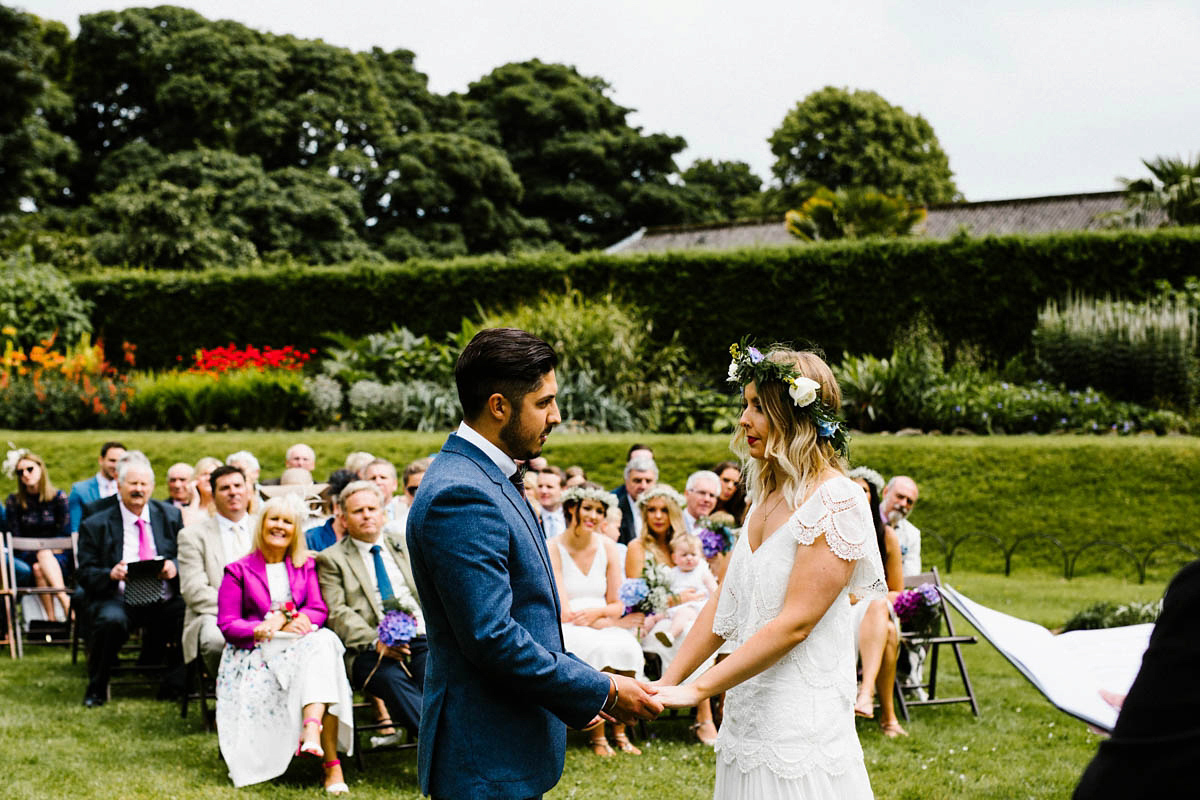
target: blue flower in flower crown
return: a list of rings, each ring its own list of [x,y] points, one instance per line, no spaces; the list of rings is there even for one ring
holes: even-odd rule
[[[815,422],[819,437],[827,439],[831,438],[838,432],[838,422],[821,419],[817,419]]]
[[[750,345],[747,349],[751,362],[757,364],[764,360],[764,355],[756,348]]]

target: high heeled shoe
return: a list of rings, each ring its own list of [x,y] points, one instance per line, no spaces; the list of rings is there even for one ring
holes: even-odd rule
[[[348,785],[343,780],[325,785],[325,790],[327,794],[336,795],[345,795],[349,793]],[[323,767],[326,772],[336,766],[340,766],[341,761],[337,759],[323,762]]]
[[[307,756],[317,758],[324,758],[324,753],[323,749],[318,742],[306,742],[302,735],[296,753],[297,756]],[[302,724],[302,728],[311,723],[316,724],[318,729],[318,737],[323,728],[321,720],[317,718],[305,718]]]

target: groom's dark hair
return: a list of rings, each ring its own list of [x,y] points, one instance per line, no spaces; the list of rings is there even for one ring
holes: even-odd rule
[[[533,334],[514,328],[494,328],[480,331],[463,350],[455,365],[455,381],[465,420],[473,421],[483,412],[488,398],[495,393],[500,393],[515,406],[519,406],[525,395],[539,388],[545,375],[557,366],[558,357],[548,343]]]

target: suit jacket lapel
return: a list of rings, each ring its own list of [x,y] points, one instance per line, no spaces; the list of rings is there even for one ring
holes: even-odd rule
[[[367,602],[375,614],[377,620],[382,619],[383,611],[375,597],[377,586],[372,584],[370,577],[358,548],[351,537],[347,534],[339,545],[345,548],[347,563],[359,582]]]

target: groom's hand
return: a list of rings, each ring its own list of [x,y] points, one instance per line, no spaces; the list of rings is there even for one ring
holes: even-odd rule
[[[613,674],[613,678],[617,688],[616,706],[607,713],[614,722],[630,724],[642,720],[654,719],[661,713],[664,707],[658,700],[653,697],[657,690],[650,685],[626,676]]]

